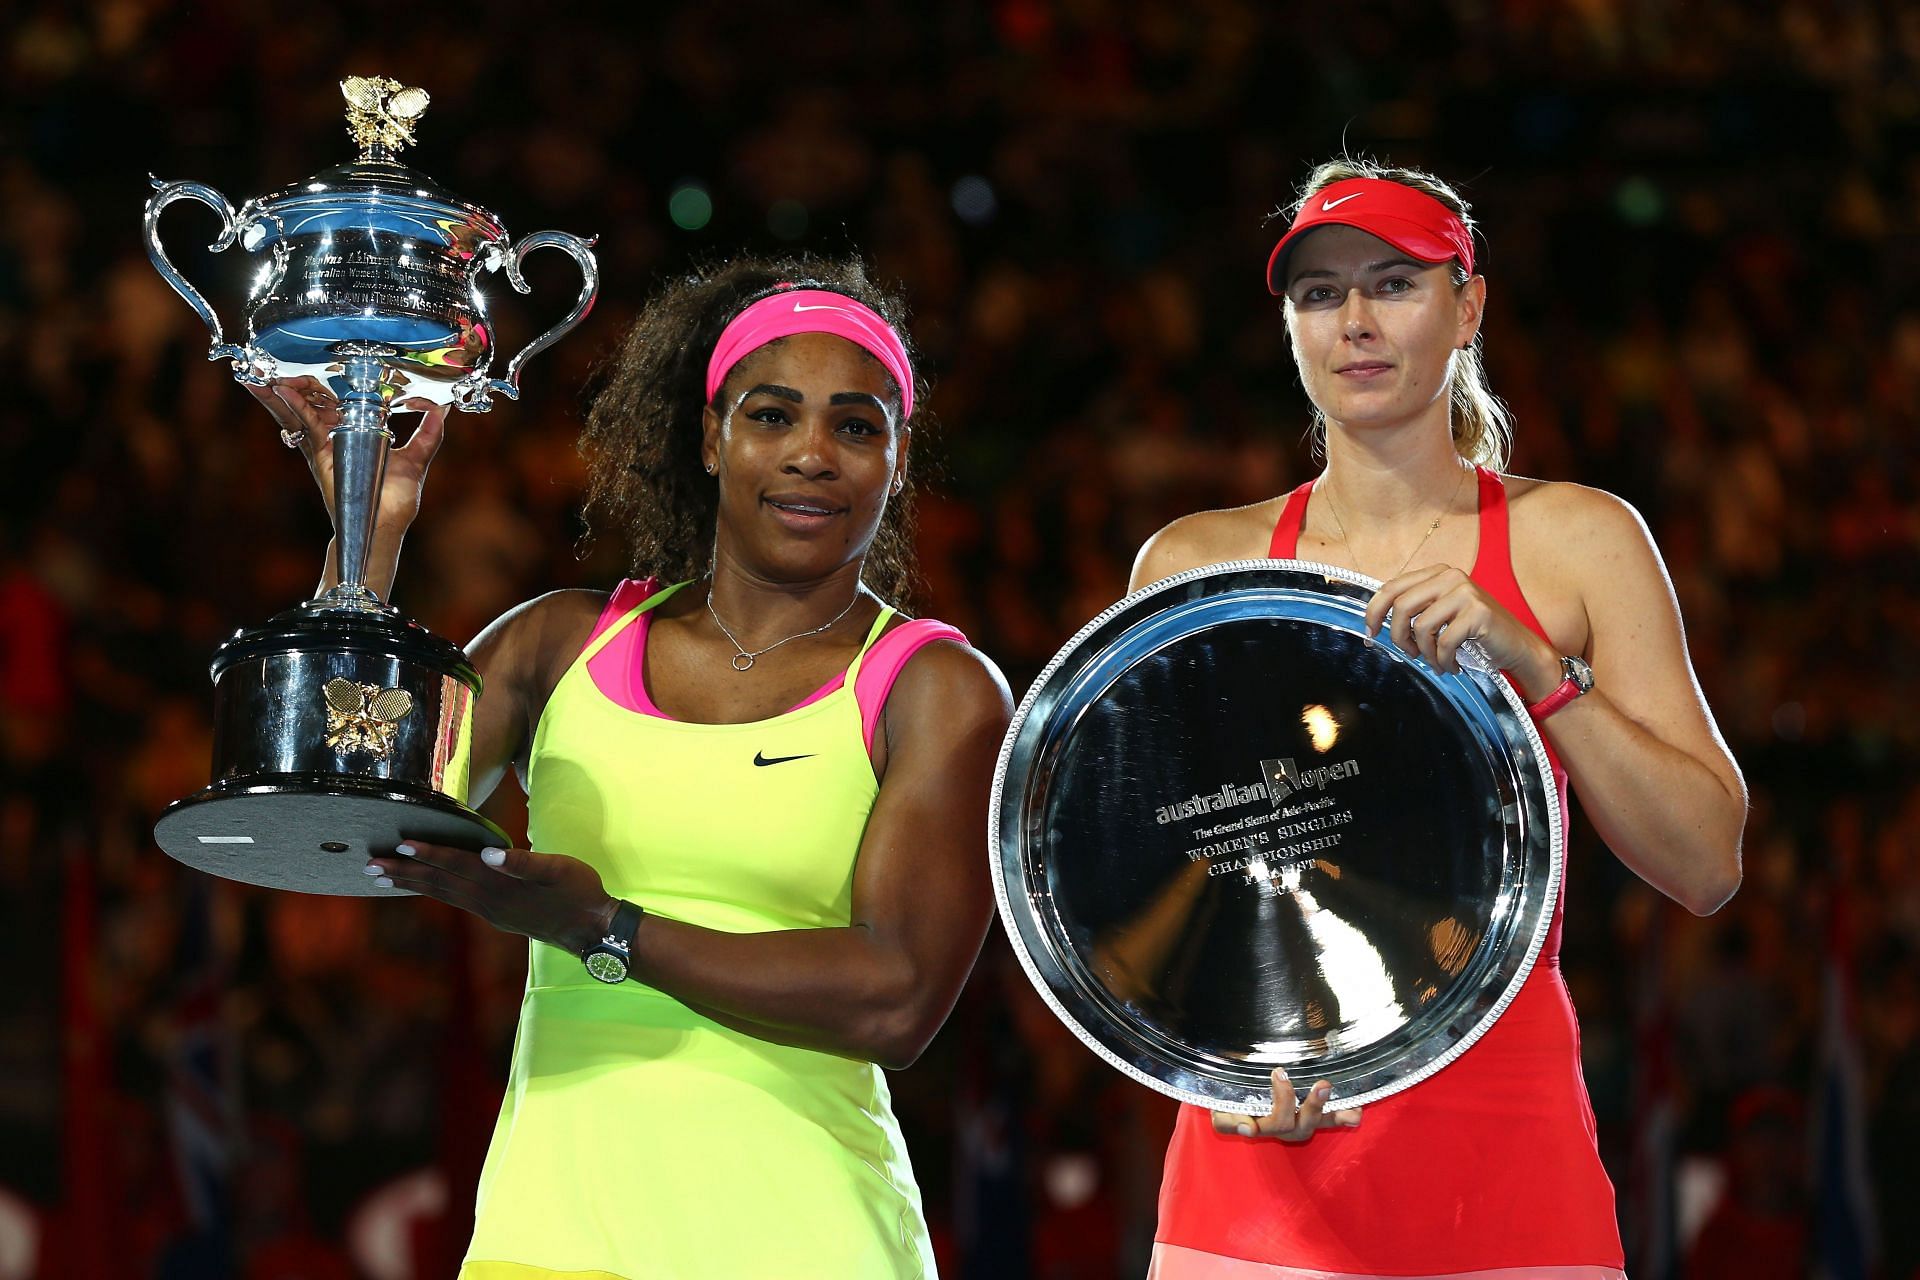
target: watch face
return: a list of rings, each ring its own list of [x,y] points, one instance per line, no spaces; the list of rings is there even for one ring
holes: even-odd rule
[[[603,983],[618,984],[626,980],[629,968],[628,960],[610,949],[599,949],[589,953],[585,958],[584,963],[589,976]]]
[[[1565,672],[1568,678],[1573,679],[1582,694],[1590,691],[1594,683],[1594,677],[1590,666],[1582,659],[1576,656],[1567,656],[1564,660]]]

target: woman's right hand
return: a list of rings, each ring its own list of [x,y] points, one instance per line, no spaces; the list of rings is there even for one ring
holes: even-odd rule
[[[280,429],[282,440],[303,454],[331,516],[334,498],[332,430],[343,421],[339,402],[321,381],[311,376],[276,379],[266,386],[247,385],[247,390],[265,407]],[[403,534],[418,513],[427,471],[443,440],[445,419],[451,407],[418,398],[395,402],[393,409],[423,412],[424,416],[404,445],[390,450],[375,529]]]
[[[1325,1080],[1318,1081],[1309,1091],[1304,1102],[1297,1102],[1290,1080],[1283,1070],[1276,1068],[1271,1077],[1274,1108],[1268,1115],[1258,1117],[1217,1111],[1211,1113],[1213,1128],[1217,1133],[1247,1137],[1275,1137],[1288,1142],[1305,1142],[1322,1128],[1358,1128],[1363,1109],[1355,1108],[1327,1112],[1324,1107],[1331,1095],[1331,1084]]]

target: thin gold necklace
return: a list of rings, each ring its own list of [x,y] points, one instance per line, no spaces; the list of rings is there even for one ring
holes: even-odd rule
[[[729,661],[734,670],[743,673],[751,669],[757,658],[793,640],[818,634],[829,629],[848,615],[862,593],[858,585],[853,596],[842,610],[827,622],[817,627],[790,635],[758,650],[748,651],[722,620],[713,606],[712,583],[710,579],[706,600],[708,611],[719,628],[736,649],[736,656]]]
[[[1410,551],[1400,567],[1390,577],[1397,577],[1407,569],[1413,558],[1437,529],[1456,501],[1470,468],[1463,466],[1454,491]],[[1342,542],[1351,558],[1357,563],[1359,557],[1352,547],[1329,486],[1324,476],[1316,487],[1325,491],[1329,510],[1333,517]]]

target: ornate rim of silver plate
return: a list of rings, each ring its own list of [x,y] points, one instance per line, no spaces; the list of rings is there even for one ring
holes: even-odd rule
[[[1068,1008],[1084,981],[1061,956],[1066,944],[1049,933],[1025,892],[1018,892],[1030,869],[1028,842],[1023,838],[1035,800],[1032,765],[1042,746],[1065,739],[1075,721],[1122,672],[1116,670],[1089,696],[1083,674],[1137,628],[1137,621],[1124,624],[1093,651],[1088,642],[1155,597],[1185,593],[1193,603],[1247,592],[1245,585],[1195,592],[1192,585],[1205,579],[1271,578],[1275,590],[1328,595],[1357,618],[1379,582],[1342,567],[1300,560],[1259,559],[1225,562],[1185,571],[1127,595],[1083,626],[1052,658],[1025,694],[1010,724],[996,764],[990,803],[989,842],[995,895],[1005,931],[1028,978],[1055,1014],[1083,1043],[1123,1074],[1169,1097],[1204,1108],[1262,1115],[1272,1107],[1266,1075],[1274,1063],[1247,1064],[1233,1071],[1156,1047],[1162,1037],[1127,1027],[1093,1001],[1077,1000],[1083,1011]],[[1552,924],[1564,868],[1564,836],[1559,819],[1560,801],[1543,742],[1519,695],[1472,646],[1461,653],[1462,675],[1442,675],[1417,658],[1403,658],[1432,682],[1454,682],[1447,699],[1456,706],[1470,688],[1499,726],[1505,755],[1514,767],[1526,875],[1519,886],[1502,886],[1508,909],[1507,945],[1490,966],[1495,977],[1461,1010],[1410,1040],[1393,1060],[1399,1070],[1377,1067],[1356,1073],[1333,1072],[1333,1106],[1359,1107],[1404,1090],[1435,1074],[1470,1048],[1509,1006],[1534,966]],[[1070,688],[1079,696],[1065,725],[1047,724]],[[1008,777],[1019,778],[1019,795],[1008,797]]]

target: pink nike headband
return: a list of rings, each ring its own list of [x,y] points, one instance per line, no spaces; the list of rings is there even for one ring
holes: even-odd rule
[[[1457,259],[1471,276],[1475,267],[1471,235],[1462,219],[1438,199],[1396,181],[1362,177],[1332,183],[1304,200],[1288,231],[1275,246],[1266,270],[1270,294],[1285,293],[1284,265],[1293,245],[1307,231],[1329,224],[1346,225],[1368,232],[1415,258],[1429,263]]]
[[[881,316],[861,302],[837,292],[783,285],[780,290],[745,307],[723,330],[710,357],[706,379],[706,397],[710,404],[734,366],[754,351],[775,340],[802,333],[827,333],[853,342],[872,354],[888,371],[901,391],[903,422],[913,412],[913,374],[906,347],[892,327]]]

